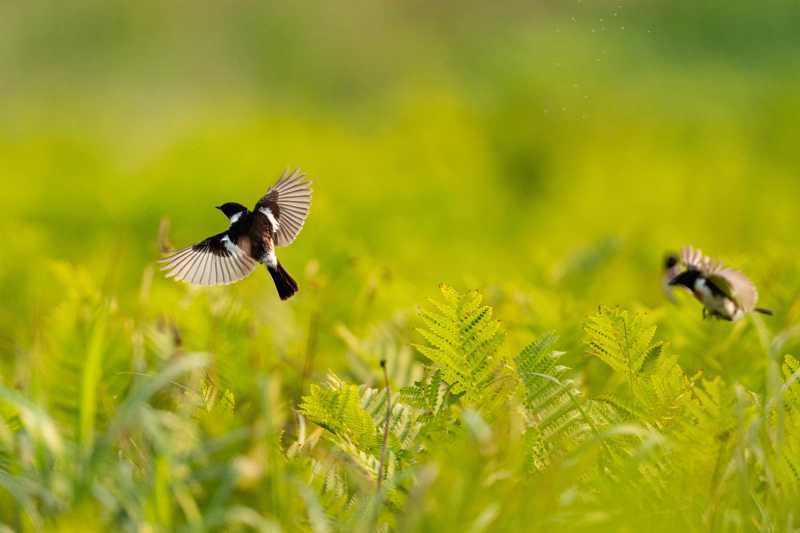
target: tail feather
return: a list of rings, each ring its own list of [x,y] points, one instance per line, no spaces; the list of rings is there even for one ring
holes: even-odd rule
[[[279,262],[275,267],[267,267],[268,270],[276,286],[279,296],[282,300],[286,300],[295,294],[298,290],[298,286],[296,282]]]
[[[754,309],[754,311],[765,315],[772,316],[773,316],[773,311],[769,309],[763,308],[758,308],[758,307]]]

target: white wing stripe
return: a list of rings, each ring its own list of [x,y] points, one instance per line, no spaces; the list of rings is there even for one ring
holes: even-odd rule
[[[278,230],[280,226],[280,224],[274,215],[271,209],[267,207],[262,207],[259,211],[266,216],[270,223],[274,232]]]

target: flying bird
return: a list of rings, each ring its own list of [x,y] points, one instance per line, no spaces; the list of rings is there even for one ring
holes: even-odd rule
[[[256,204],[252,211],[239,203],[229,202],[216,207],[229,219],[230,225],[226,231],[210,237],[198,243],[179,250],[160,261],[167,277],[187,282],[193,285],[208,286],[232,284],[250,275],[259,263],[265,265],[275,284],[280,298],[285,301],[298,291],[298,285],[280,263],[275,252],[276,246],[287,246],[295,240],[302,228],[309,212],[312,190],[303,173],[297,168],[291,175],[287,170]]]
[[[758,294],[756,287],[744,274],[702,254],[701,250],[688,246],[681,249],[681,261],[686,268],[669,282],[669,286],[682,286],[690,290],[698,301],[704,305],[703,314],[730,321],[737,321],[750,312],[756,312],[772,316],[772,311],[757,306]]]

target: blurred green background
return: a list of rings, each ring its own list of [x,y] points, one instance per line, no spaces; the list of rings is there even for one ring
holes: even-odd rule
[[[789,2],[728,2],[724,8],[699,2],[575,2],[457,2],[291,3],[13,2],[0,6],[0,99],[0,155],[3,184],[1,230],[5,244],[0,265],[1,333],[6,349],[25,351],[40,319],[62,297],[47,262],[62,259],[86,269],[107,292],[122,299],[139,289],[144,273],[160,255],[155,237],[162,217],[172,221],[171,242],[181,247],[220,230],[226,223],[212,206],[228,200],[251,204],[286,167],[301,166],[317,184],[312,214],[300,240],[280,254],[289,269],[300,277],[311,263],[322,277],[326,327],[369,310],[377,320],[432,293],[441,280],[470,287],[529,283],[565,290],[589,308],[600,303],[662,304],[658,270],[663,252],[690,242],[751,272],[770,305],[781,307],[776,285],[784,282],[768,258],[797,248],[799,67],[798,10]],[[279,307],[268,278],[260,272],[231,290],[280,314],[304,313],[307,297]],[[153,284],[162,290],[183,291],[157,276]]]
[[[604,372],[584,360],[581,339],[582,318],[602,304],[648,309],[671,340],[684,368],[759,388],[764,379],[763,362],[745,355],[759,343],[750,325],[736,330],[736,350],[710,349],[729,336],[729,324],[700,323],[700,308],[687,297],[668,305],[661,288],[662,254],[691,243],[743,270],[760,286],[761,303],[777,312],[766,324],[775,333],[791,327],[800,317],[797,212],[800,195],[800,11],[796,2],[583,0],[523,2],[155,2],[74,2],[0,2],[0,224],[0,380],[47,404],[36,369],[47,369],[53,316],[76,291],[109,303],[122,318],[125,339],[144,323],[174,324],[185,350],[207,352],[222,366],[246,352],[230,382],[277,374],[288,390],[288,405],[330,369],[369,380],[379,373],[354,369],[346,334],[365,335],[381,323],[397,324],[401,342],[415,341],[413,310],[444,281],[457,287],[482,289],[519,344],[546,330],[558,329],[575,367],[586,370],[591,385],[602,388]],[[281,304],[265,271],[229,288],[194,290],[164,279],[155,268],[160,223],[169,242],[180,247],[222,230],[227,223],[213,206],[228,200],[252,204],[286,168],[300,166],[315,183],[311,215],[297,241],[278,255],[302,285],[299,297]],[[236,302],[237,315],[216,312],[219,302]]]

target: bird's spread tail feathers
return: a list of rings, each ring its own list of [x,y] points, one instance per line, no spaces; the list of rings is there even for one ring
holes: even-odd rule
[[[765,315],[772,316],[773,316],[773,311],[769,309],[763,308],[758,308],[758,307],[754,309],[754,311]]]
[[[290,275],[279,262],[275,267],[268,266],[267,268],[276,286],[279,296],[282,300],[286,300],[295,294],[298,290],[298,286],[294,279]]]

